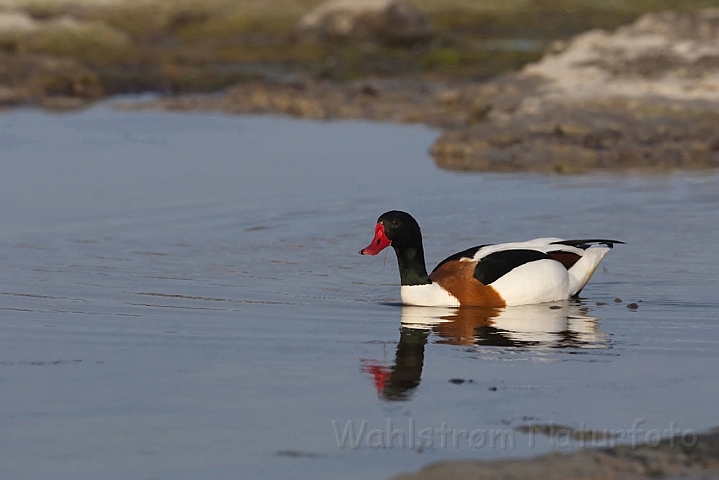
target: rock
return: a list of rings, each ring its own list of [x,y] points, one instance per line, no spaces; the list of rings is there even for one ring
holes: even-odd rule
[[[37,101],[53,108],[69,108],[83,105],[89,101],[101,98],[104,92],[97,75],[73,59],[38,55],[17,55],[0,52],[0,63],[3,67],[8,83],[4,85],[0,84],[0,104],[9,105]],[[43,98],[58,97],[44,102]],[[80,100],[74,101],[68,100],[70,96]]]
[[[544,88],[545,98],[585,98],[619,96],[632,98],[655,96],[678,100],[704,100],[719,102],[719,8],[690,13],[669,11],[644,15],[633,24],[619,28],[613,33],[595,30],[577,36],[569,44],[554,48],[540,62],[525,66],[523,75],[537,75],[548,81]]]
[[[427,42],[433,38],[433,30],[427,17],[405,0],[331,0],[303,16],[293,29],[292,36],[295,40],[306,43],[337,42],[370,43],[385,45],[408,45]]]
[[[5,107],[17,105],[27,102],[31,99],[31,95],[27,88],[21,87],[16,87],[0,86],[0,107]]]
[[[702,110],[688,111],[666,109],[657,114],[653,104],[641,109],[626,100],[607,100],[602,102],[596,99],[590,104],[574,102],[564,103],[544,102],[538,111],[514,113],[505,112],[507,119],[500,121],[488,121],[446,132],[433,145],[431,152],[440,167],[457,170],[498,171],[529,171],[563,173],[579,173],[597,169],[663,171],[679,169],[699,169],[719,167],[719,148],[713,148],[719,114]]]
[[[112,27],[101,21],[83,21],[67,15],[47,20],[36,20],[23,12],[0,12],[0,50],[10,53],[30,54],[36,53],[61,55],[82,59],[106,61],[125,53],[131,42],[129,35]]]
[[[719,474],[719,434],[716,429],[706,433],[672,437],[652,445],[628,445],[613,446],[618,442],[605,438],[601,442],[612,445],[608,448],[585,448],[569,453],[556,452],[529,459],[517,459],[486,461],[466,460],[452,460],[435,462],[417,472],[395,476],[393,480],[428,480],[433,479],[473,480],[478,479],[494,480],[523,479],[527,480],[538,479],[568,480],[577,478],[603,480],[634,480],[654,478],[717,478]],[[589,432],[574,431],[583,438],[582,434]]]
[[[719,168],[716,127],[719,120],[719,8],[692,13],[666,12],[645,15],[635,22],[612,33],[596,30],[580,35],[570,42],[551,46],[541,61],[526,66],[520,74],[507,76],[502,82],[495,81],[486,86],[487,96],[474,89],[475,95],[490,106],[484,122],[478,122],[470,113],[467,127],[447,133],[438,139],[431,151],[439,165],[446,168],[468,170],[532,171],[574,173],[598,169],[667,171],[678,169]]]
[[[0,37],[3,37],[7,35],[13,35],[23,33],[31,33],[37,29],[37,22],[30,17],[27,13],[21,12],[0,12]]]
[[[38,29],[37,22],[24,12],[0,12],[0,50],[9,53],[16,53],[23,50],[20,46],[22,42],[29,38]]]

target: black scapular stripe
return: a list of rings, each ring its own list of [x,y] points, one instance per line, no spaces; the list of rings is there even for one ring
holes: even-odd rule
[[[492,244],[486,244],[488,245],[483,245],[472,247],[463,251],[459,252],[448,257],[441,261],[433,270],[433,272],[446,263],[452,261],[460,260],[464,258],[468,259],[472,259],[477,252],[482,248]]]
[[[593,244],[603,244],[613,249],[613,244],[624,244],[625,242],[615,240],[601,239],[582,239],[580,240],[564,240],[553,242],[552,241],[551,245],[562,245],[573,246],[578,248],[585,249],[589,248]]]
[[[487,285],[492,283],[511,271],[515,268],[530,262],[551,258],[548,254],[534,250],[530,250],[516,249],[496,252],[488,255],[480,260],[475,268],[474,277],[483,284]]]

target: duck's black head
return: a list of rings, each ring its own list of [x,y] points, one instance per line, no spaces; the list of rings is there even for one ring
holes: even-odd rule
[[[422,238],[420,228],[417,222],[412,216],[405,212],[394,210],[385,213],[379,217],[375,229],[375,236],[370,245],[359,252],[361,254],[375,255],[390,245],[396,249],[413,248],[422,248]]]
[[[394,210],[385,213],[379,217],[375,229],[375,235],[371,243],[358,253],[365,255],[375,255],[390,245],[394,248],[398,260],[402,285],[415,285],[431,283],[426,271],[420,227],[415,219],[407,213]]]

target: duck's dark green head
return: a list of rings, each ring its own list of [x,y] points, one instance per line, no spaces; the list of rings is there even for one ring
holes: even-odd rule
[[[395,210],[387,212],[380,216],[375,228],[375,235],[371,243],[358,253],[365,255],[375,255],[387,247],[391,245],[395,251],[398,261],[402,285],[419,285],[432,283],[426,272],[420,227],[415,219],[407,213]]]
[[[413,248],[421,248],[422,244],[422,240],[420,228],[416,221],[412,216],[405,212],[394,210],[385,213],[379,217],[375,230],[375,236],[370,244],[359,252],[360,254],[375,255],[390,245],[396,249]]]

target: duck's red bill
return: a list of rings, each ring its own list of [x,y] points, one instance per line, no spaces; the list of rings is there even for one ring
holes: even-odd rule
[[[377,255],[381,251],[387,247],[391,245],[391,240],[388,239],[385,234],[384,225],[380,223],[376,224],[374,240],[373,238],[372,242],[367,247],[359,251],[360,254],[365,255]]]

